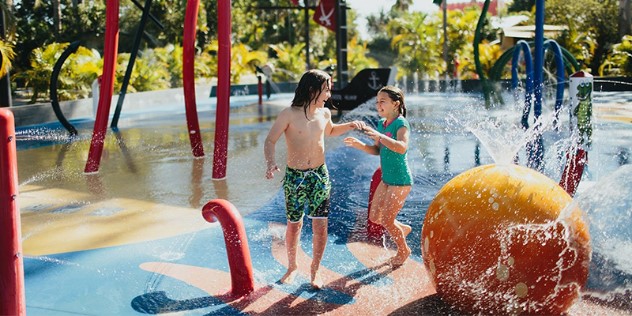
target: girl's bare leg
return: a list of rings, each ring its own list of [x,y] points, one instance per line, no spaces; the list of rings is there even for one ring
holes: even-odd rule
[[[397,246],[397,254],[389,261],[394,265],[400,265],[404,263],[411,254],[411,250],[406,241],[406,236],[411,232],[412,228],[396,220],[398,214],[403,206],[407,196],[411,190],[411,186],[387,186],[387,194],[385,195],[387,202],[382,204],[384,207],[381,212],[382,218],[382,224],[387,230],[396,244]]]
[[[395,225],[397,225],[402,231],[405,239],[412,230],[412,227],[406,224],[404,224],[397,220],[395,220]]]

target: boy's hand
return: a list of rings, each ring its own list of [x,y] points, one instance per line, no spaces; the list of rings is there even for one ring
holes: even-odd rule
[[[358,130],[362,130],[366,128],[367,126],[365,122],[364,121],[356,120],[357,121],[352,121],[351,123],[354,129]]]
[[[280,171],[279,167],[275,164],[273,164],[268,166],[265,177],[267,178],[265,179],[273,179],[274,177],[274,172],[276,172]]]

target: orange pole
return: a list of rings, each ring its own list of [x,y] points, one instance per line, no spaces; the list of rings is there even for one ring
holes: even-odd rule
[[[18,187],[18,175],[14,118],[12,112],[7,109],[0,109],[0,138],[1,142],[0,149],[0,224],[0,315],[26,315],[26,310],[24,286],[24,277],[22,253],[20,215],[17,203]]]

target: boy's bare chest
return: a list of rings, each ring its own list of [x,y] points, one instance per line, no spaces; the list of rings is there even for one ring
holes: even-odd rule
[[[290,125],[290,131],[300,137],[319,136],[323,134],[326,124],[325,120],[311,120],[309,121],[305,120],[301,122],[295,122]]]

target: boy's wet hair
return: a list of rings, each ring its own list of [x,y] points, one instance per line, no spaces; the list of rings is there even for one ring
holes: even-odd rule
[[[309,119],[307,115],[307,111],[310,104],[319,97],[322,92],[323,94],[323,85],[325,82],[329,86],[331,78],[326,72],[315,69],[305,72],[301,78],[295,91],[295,95],[290,106],[297,107],[303,107],[305,117]]]
[[[404,95],[403,91],[399,88],[394,86],[388,85],[383,87],[378,91],[378,93],[383,92],[387,94],[392,101],[400,101],[399,106],[399,113],[404,117],[406,117],[406,108],[404,99]]]

